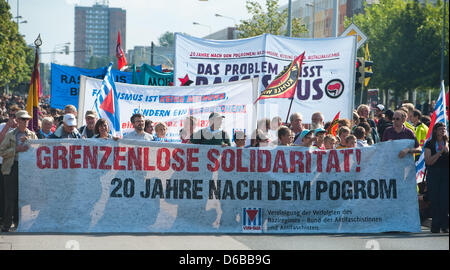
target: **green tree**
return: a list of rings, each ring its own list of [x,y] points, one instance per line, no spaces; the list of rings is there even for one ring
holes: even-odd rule
[[[421,90],[440,87],[440,72],[443,19],[443,3],[439,0],[436,4],[428,3],[422,4],[417,1],[407,0],[380,0],[380,3],[365,7],[365,13],[354,16],[354,22],[368,37],[368,44],[373,64],[374,75],[368,86],[387,90],[392,88],[397,98],[414,89]],[[445,79],[448,84],[448,35],[445,42]],[[448,34],[448,12],[447,9],[446,30]],[[364,56],[363,46],[358,55]],[[347,18],[346,25],[350,24],[351,20]]]
[[[174,33],[172,32],[167,31],[158,38],[159,46],[164,47],[169,47],[174,45]]]
[[[238,25],[239,37],[244,38],[261,35],[267,33],[277,35],[285,35],[286,33],[288,14],[288,9],[284,9],[281,13],[279,10],[278,0],[266,0],[266,12],[258,2],[248,0],[246,3],[247,12],[253,16],[248,20],[242,20],[240,25]],[[292,18],[291,31],[291,36],[298,37],[302,34],[308,31],[300,18]]]
[[[29,84],[34,60],[34,56],[33,49],[29,48],[23,38],[18,32],[17,23],[13,22],[8,3],[4,0],[0,0],[0,89],[4,90],[7,84],[11,90],[13,90],[22,84]]]

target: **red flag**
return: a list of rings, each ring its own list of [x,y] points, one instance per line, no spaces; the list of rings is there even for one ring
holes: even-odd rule
[[[119,30],[118,35],[116,49],[116,56],[118,60],[118,67],[120,71],[124,66],[126,66],[127,65],[127,61],[125,56],[121,47],[121,41],[120,32]]]
[[[286,68],[279,74],[277,76],[261,94],[255,103],[259,100],[263,99],[276,98],[293,98],[297,87],[298,81],[305,52],[294,59],[290,65]]]
[[[40,85],[39,64],[39,58],[38,47],[36,47],[34,64],[29,90],[26,107],[28,113],[32,118],[28,125],[28,129],[34,131],[38,131],[39,109],[39,98],[42,94],[41,83]]]
[[[334,118],[330,125],[327,129],[327,134],[333,134],[331,135],[336,136],[338,125],[339,118],[340,112],[338,112]]]

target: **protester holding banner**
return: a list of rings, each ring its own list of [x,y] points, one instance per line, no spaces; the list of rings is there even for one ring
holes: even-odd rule
[[[37,132],[36,134],[39,139],[48,139],[52,133],[51,128],[52,130],[53,124],[53,118],[48,116],[46,117],[44,117],[41,122],[40,128]]]
[[[345,138],[349,135],[351,134],[350,130],[351,129],[345,126],[341,126],[343,127],[339,128],[338,133],[339,143],[336,147],[336,149],[346,148],[346,142]]]
[[[154,128],[156,136],[155,134],[153,141],[163,142],[167,142],[168,141],[166,137],[167,132],[168,128],[166,124],[162,122],[160,122],[156,124]]]
[[[292,144],[294,136],[293,133],[288,127],[282,126],[278,129],[278,145],[287,146],[293,145]]]
[[[290,115],[290,128],[294,133],[295,135],[294,140],[294,144],[298,145],[301,144],[301,139],[299,139],[301,132],[302,134],[303,129],[302,118],[303,118],[301,114],[297,112]]]
[[[133,126],[134,130],[124,136],[124,139],[131,139],[140,140],[153,141],[153,135],[149,134],[144,131],[145,125],[145,120],[143,115],[139,113],[135,113],[137,114],[133,114],[130,120]]]
[[[246,137],[245,132],[238,130],[237,132],[236,130],[233,136],[233,140],[235,143],[236,147],[241,148],[245,147]]]
[[[98,120],[98,116],[96,112],[92,110],[88,110],[87,112],[86,110],[85,117],[86,125],[80,127],[79,131],[81,134],[82,138],[91,138],[95,135],[95,131],[96,121]]]
[[[414,133],[404,125],[407,115],[403,110],[395,110],[393,118],[393,126],[388,128],[384,132],[383,137],[383,141],[394,140],[406,139],[410,139],[414,140],[414,148],[406,148],[399,152],[399,158],[403,158],[406,154],[413,153],[421,153],[421,149],[419,144]]]
[[[326,150],[330,150],[335,149],[336,138],[331,134],[327,134],[324,138],[324,146]]]
[[[425,145],[425,162],[427,170],[427,190],[431,203],[431,213],[432,217],[431,232],[434,233],[439,233],[440,229],[443,233],[448,233],[449,221],[448,213],[449,215],[449,147],[447,131],[444,123],[438,121],[433,128],[431,138]]]
[[[312,114],[311,119],[311,129],[323,128],[324,126],[324,117],[322,113],[320,112],[316,112]]]
[[[75,115],[71,113],[66,113],[63,118],[63,124],[58,127],[53,134],[51,134],[49,138],[51,139],[72,138],[77,138],[77,139],[81,138],[81,134],[79,132],[76,127],[77,126],[76,119]]]
[[[154,128],[153,125],[153,121],[149,119],[146,119],[145,121],[145,125],[144,130],[145,132],[151,135],[153,135]]]
[[[183,127],[180,131],[179,133],[180,135],[181,143],[190,143],[190,138],[195,131],[195,130],[197,123],[197,119],[193,116],[188,116],[183,122]]]
[[[313,147],[321,150],[325,150],[325,148],[323,144],[323,141],[326,134],[326,130],[320,127],[314,130],[314,138]]]
[[[345,139],[346,148],[356,148],[357,146],[357,139],[354,135],[350,134],[351,135],[348,135]]]
[[[109,127],[107,122],[106,119],[99,119],[96,123],[94,129],[95,136],[93,136],[93,138],[98,139],[106,139],[104,140],[111,139],[118,140],[118,137],[113,137],[110,133]]]
[[[191,137],[190,141],[194,144],[205,144],[212,145],[231,146],[230,139],[226,131],[222,130],[222,122],[225,117],[218,113],[213,112],[209,116],[209,126],[198,131],[194,133]]]
[[[313,137],[314,132],[313,130],[305,129],[303,129],[298,139],[299,141],[300,139],[300,144],[296,144],[294,141],[294,145],[306,147],[312,147],[314,136]]]
[[[0,145],[0,154],[3,158],[2,173],[4,176],[4,215],[3,219],[2,232],[8,232],[13,222],[17,228],[19,219],[18,196],[18,179],[19,175],[18,168],[19,167],[18,160],[18,154],[21,152],[27,151],[29,147],[26,142],[30,139],[37,139],[35,133],[27,129],[29,120],[32,118],[26,110],[21,110],[16,113],[17,127],[13,130],[8,132]]]

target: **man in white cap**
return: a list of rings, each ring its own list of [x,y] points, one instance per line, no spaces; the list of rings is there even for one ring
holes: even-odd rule
[[[81,134],[79,132],[76,128],[77,124],[76,118],[74,114],[69,113],[64,115],[63,120],[63,125],[60,125],[55,131],[49,138],[53,139],[72,138],[81,138]]]
[[[27,151],[29,147],[27,143],[29,139],[38,139],[34,132],[27,128],[29,120],[32,118],[26,110],[19,110],[15,115],[17,126],[14,130],[8,132],[0,145],[0,156],[3,156],[2,172],[4,176],[4,202],[0,205],[4,205],[4,213],[3,222],[1,230],[3,232],[8,232],[13,222],[17,229],[19,216],[18,205],[18,153]]]
[[[196,144],[218,145],[225,146],[231,146],[231,142],[229,137],[226,131],[221,128],[224,116],[218,113],[213,112],[209,116],[209,126],[198,131],[193,134],[190,139],[191,143]]]

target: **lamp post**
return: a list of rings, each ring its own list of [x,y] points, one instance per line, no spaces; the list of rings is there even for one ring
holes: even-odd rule
[[[288,5],[288,19],[287,32],[287,36],[290,37],[291,37],[292,23],[292,0],[289,0]]]
[[[446,30],[445,32],[446,20],[446,8],[447,0],[444,0],[444,7],[443,24],[443,35],[442,39],[441,56],[441,66],[440,81],[442,82],[444,79],[444,62],[445,58],[444,58],[445,40],[445,36]]]
[[[234,24],[233,27],[234,25],[233,34],[233,39],[237,39],[236,24],[237,26],[236,20],[234,18],[226,16],[219,14],[216,13],[215,16],[217,17],[221,17],[233,20]]]
[[[197,25],[207,27],[209,28],[209,34],[211,34],[211,27],[208,25],[201,24],[197,22],[193,22],[193,25]]]
[[[312,25],[312,38],[316,37],[315,36],[315,0],[313,0],[313,3],[307,3],[304,5],[311,7],[312,7],[313,12]]]

